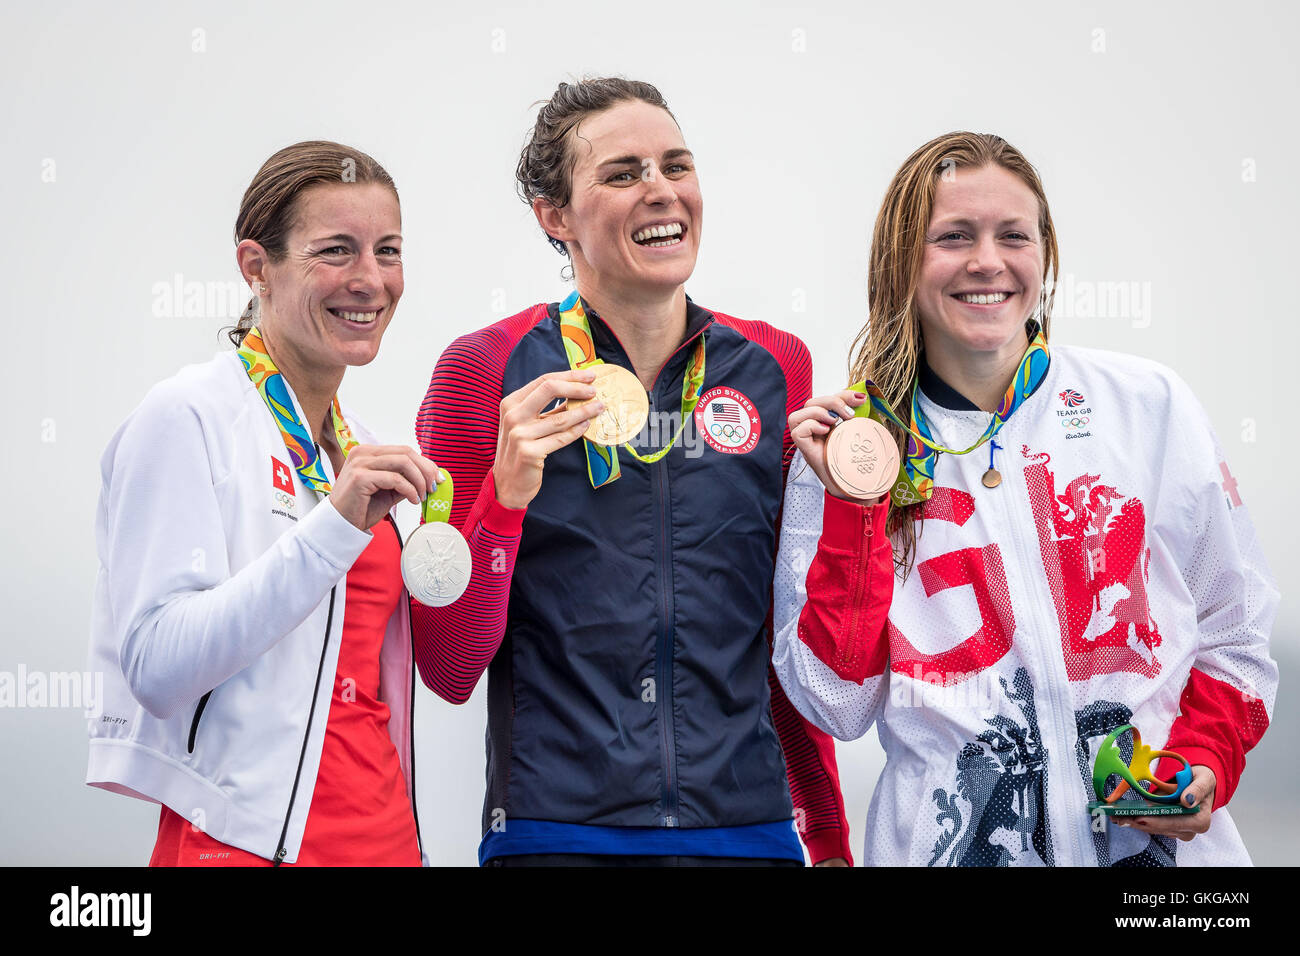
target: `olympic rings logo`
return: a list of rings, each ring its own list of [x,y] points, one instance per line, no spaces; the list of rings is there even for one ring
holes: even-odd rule
[[[710,426],[710,432],[713,436],[731,441],[741,442],[744,441],[748,433],[746,429],[742,426],[729,423],[720,424],[716,422]]]
[[[912,487],[905,481],[900,480],[895,486],[892,492],[892,496],[896,502],[905,505],[909,505],[917,502],[921,500]]]
[[[1066,428],[1081,428],[1089,424],[1091,418],[1086,417],[1063,418],[1061,421],[1062,426]]]
[[[274,493],[274,498],[282,507],[289,508],[294,507],[294,498],[282,491],[276,490]]]
[[[434,499],[427,504],[428,509],[435,512],[449,512],[450,506],[449,502],[441,499]]]

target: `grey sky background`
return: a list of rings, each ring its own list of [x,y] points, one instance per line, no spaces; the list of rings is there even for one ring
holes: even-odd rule
[[[848,347],[866,316],[865,274],[872,223],[889,177],[920,142],[955,128],[997,132],[1021,148],[1041,171],[1061,241],[1063,283],[1052,340],[1144,355],[1177,369],[1207,407],[1284,595],[1273,641],[1283,678],[1272,729],[1251,757],[1232,812],[1257,863],[1293,863],[1300,841],[1293,797],[1300,746],[1294,728],[1296,521],[1288,501],[1300,461],[1291,417],[1297,344],[1293,238],[1300,208],[1295,170],[1298,7],[1287,2],[927,3],[642,4],[356,3],[149,3],[21,5],[8,10],[0,41],[1,194],[6,226],[0,242],[13,350],[0,386],[7,415],[7,466],[0,474],[3,623],[0,671],[83,671],[96,560],[92,533],[100,455],[111,434],[153,383],[221,348],[216,335],[248,299],[234,261],[232,230],[240,196],[262,161],[279,147],[305,139],[330,138],[370,152],[394,175],[402,198],[406,292],[375,364],[349,371],[342,392],[380,436],[414,445],[413,420],[438,354],[454,337],[535,303],[564,297],[560,259],[514,194],[513,167],[539,101],[570,75],[616,73],[657,84],[697,157],[706,209],[701,258],[688,290],[700,304],[797,331],[812,349],[817,394],[844,385]],[[80,709],[0,709],[5,811],[0,817],[0,863],[143,865],[153,845],[157,807],[84,787],[86,736]],[[483,782],[484,693],[457,709],[418,688],[419,820],[434,862],[474,865]],[[884,759],[874,733],[837,749],[855,852],[860,852],[867,802]],[[212,298],[194,310],[166,302],[162,287],[195,282]]]

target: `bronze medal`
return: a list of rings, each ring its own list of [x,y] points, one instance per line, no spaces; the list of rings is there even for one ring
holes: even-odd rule
[[[616,446],[627,442],[641,431],[649,417],[649,403],[646,391],[634,374],[621,366],[605,363],[592,366],[596,377],[592,384],[597,394],[593,399],[577,402],[569,399],[565,408],[576,408],[598,400],[604,403],[604,412],[592,419],[584,436],[587,440],[605,446]]]
[[[826,443],[826,459],[829,473],[840,490],[854,498],[869,499],[885,494],[890,489],[898,475],[899,457],[895,441],[882,424],[868,417],[854,417],[839,424],[831,432]]]

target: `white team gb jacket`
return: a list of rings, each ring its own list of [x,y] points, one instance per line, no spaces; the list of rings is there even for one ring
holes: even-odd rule
[[[104,675],[104,712],[91,720],[87,784],[166,805],[217,840],[269,859],[292,863],[298,858],[323,744],[347,603],[347,571],[371,540],[299,479],[274,420],[233,350],[157,384],[116,432],[103,456],[95,535],[100,563],[93,605],[89,668]],[[380,656],[380,696],[390,709],[389,732],[397,751],[411,805],[415,808],[412,725],[414,671],[408,600],[404,589],[386,629]],[[359,442],[375,441],[346,408],[344,416]],[[329,481],[334,478],[329,457],[321,457]]]
[[[796,454],[787,487],[776,579],[774,666],[789,699],[808,720],[840,739],[858,739],[875,723],[887,760],[869,806],[863,859],[873,865],[1237,865],[1251,862],[1227,809],[1215,809],[1209,830],[1186,843],[1108,824],[1090,812],[1092,761],[1104,735],[1123,723],[1135,724],[1147,745],[1167,746],[1217,774],[1216,806],[1226,803],[1273,710],[1278,674],[1267,644],[1279,597],[1236,483],[1201,405],[1175,372],[1142,358],[1053,345],[1046,379],[996,434],[1000,486],[984,487],[990,446],[963,456],[940,454],[911,573],[865,579],[864,506],[827,496],[812,470]],[[921,408],[941,445],[966,448],[985,431],[989,413],[945,409],[923,395]],[[868,612],[882,579],[893,600]]]

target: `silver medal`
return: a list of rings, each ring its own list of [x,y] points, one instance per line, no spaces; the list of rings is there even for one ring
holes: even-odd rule
[[[445,521],[421,523],[408,539],[401,555],[402,576],[407,590],[420,603],[430,607],[446,606],[457,600],[466,590],[471,577],[472,559],[468,544],[458,530]]]

